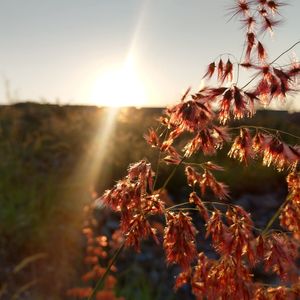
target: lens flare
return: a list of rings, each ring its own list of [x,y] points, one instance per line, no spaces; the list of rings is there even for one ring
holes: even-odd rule
[[[142,106],[147,103],[147,99],[144,87],[142,82],[138,75],[133,59],[128,59],[123,66],[110,69],[104,72],[96,79],[92,93],[91,98],[92,103],[99,106],[121,107],[126,106]]]

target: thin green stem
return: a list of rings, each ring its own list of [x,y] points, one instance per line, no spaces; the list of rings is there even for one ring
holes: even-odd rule
[[[210,204],[223,206],[230,207],[234,207],[235,205],[227,203],[218,202],[214,201],[202,201],[202,203],[206,204]]]
[[[269,230],[273,224],[279,216],[282,210],[289,200],[289,198],[287,198],[282,204],[276,212],[269,221],[265,228],[262,232],[262,235],[265,235]]]
[[[230,130],[230,129],[234,130],[235,129],[250,128],[255,129],[260,129],[266,131],[272,131],[287,135],[297,139],[300,139],[300,136],[297,136],[285,131],[273,128],[264,127],[260,126],[246,125],[241,125],[243,126],[231,127],[227,128]]]
[[[300,62],[299,61],[294,61],[294,62],[287,64],[283,65],[279,65],[277,66],[281,68],[289,66],[296,64],[299,64]]]
[[[184,165],[193,166],[202,167],[200,168],[204,169],[203,164],[205,163],[199,163],[187,162],[183,162]]]
[[[102,286],[112,266],[118,258],[125,246],[125,241],[124,241],[121,246],[117,249],[112,259],[106,269],[104,274],[103,275],[98,281],[96,284],[95,288],[94,288],[92,293],[88,298],[88,300],[93,300],[97,292]],[[178,168],[185,158],[186,157],[183,157],[178,165],[175,166],[175,167],[167,179],[164,184],[160,189],[161,190],[165,188],[175,173]]]
[[[298,41],[295,43],[286,50],[283,52],[273,60],[270,64],[272,65],[274,63],[285,54],[291,50],[297,45],[300,44],[300,41]]]
[[[104,274],[103,275],[98,281],[96,284],[95,288],[94,288],[92,293],[88,298],[87,300],[93,300],[97,292],[102,286],[112,266],[118,258],[125,246],[125,241],[124,241],[121,246],[117,249],[112,259],[106,269]],[[161,190],[165,188],[175,173],[178,168],[182,163],[185,158],[186,157],[183,157],[178,165],[176,165],[172,172],[171,172],[169,176],[166,180],[163,185],[160,189]]]
[[[166,211],[172,210],[172,209],[183,206],[191,203],[189,202],[182,202],[184,203],[177,204],[167,208]]]
[[[179,163],[180,164],[178,164],[174,167],[172,171],[166,180],[163,185],[160,189],[161,190],[165,189],[167,185],[172,178],[176,172],[178,168],[183,162],[185,158],[184,156]]]
[[[93,300],[97,292],[102,286],[103,285],[105,280],[107,276],[110,271],[111,268],[118,258],[124,248],[125,244],[125,240],[120,247],[116,250],[113,257],[107,267],[103,275],[98,281],[96,284],[96,285],[91,294],[88,298],[88,300]]]
[[[231,207],[235,205],[232,204],[219,202],[211,201],[202,201],[203,204],[212,204],[217,205]],[[167,208],[166,211],[173,210],[175,208],[177,208],[188,204],[192,204],[189,202],[182,202],[184,203],[177,204]]]
[[[223,56],[227,56],[225,55],[230,56],[236,61],[234,62],[238,64],[238,60],[237,59],[233,54],[226,52],[221,54],[220,54],[214,58],[216,59],[212,60],[215,61]]]
[[[161,156],[162,152],[163,151],[159,150],[159,154],[158,156],[156,168],[155,175],[155,179],[153,185],[153,190],[155,190],[156,185],[158,177],[160,163],[159,163],[161,159]]]
[[[176,207],[176,205],[175,205],[172,210],[175,211],[180,211],[178,212],[185,211],[199,211],[199,209],[195,207],[187,207],[179,208],[181,207]],[[215,205],[226,205],[230,207],[231,206],[235,206],[233,205],[217,202],[208,202],[204,201],[203,204],[210,204],[216,209]],[[253,230],[259,231],[257,232],[262,232],[262,229],[258,228],[254,226],[250,226],[254,229]],[[206,209],[207,211],[211,213],[215,212],[213,211],[215,210],[211,210],[207,208]],[[222,215],[226,215],[225,214],[221,212]],[[181,205],[186,204],[188,203],[184,203]]]
[[[172,210],[174,211],[198,211],[198,208],[194,207],[184,207],[182,208],[176,208]]]
[[[294,48],[296,45],[300,44],[300,41],[298,41],[295,43],[286,50],[283,52],[273,60],[270,64],[271,66],[274,63],[285,54]],[[242,90],[255,80],[260,74],[259,72],[258,74],[257,74],[249,81],[240,89]]]
[[[161,149],[160,148],[159,153],[157,161],[155,176],[155,178],[153,186],[153,189],[154,191],[157,183],[159,170],[161,157],[162,153]],[[166,127],[164,136],[163,141],[163,143],[166,139],[168,131]],[[162,135],[164,133],[163,131]]]
[[[237,65],[237,69],[236,80],[235,85],[237,85],[239,80],[240,71],[240,67],[244,53],[246,45],[246,43],[245,41],[243,47],[239,61]]]

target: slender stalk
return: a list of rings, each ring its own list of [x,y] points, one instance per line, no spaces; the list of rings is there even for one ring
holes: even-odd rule
[[[166,211],[172,210],[172,209],[180,207],[191,203],[189,202],[182,202],[184,203],[177,204],[167,208]]]
[[[300,41],[298,41],[295,43],[286,50],[283,52],[273,60],[270,64],[273,64],[274,63],[285,54],[291,50],[297,45],[300,44]]]
[[[297,139],[300,139],[300,136],[297,136],[285,131],[273,128],[264,127],[260,126],[247,125],[244,125],[236,127],[231,127],[227,129],[238,129],[247,128],[260,129],[266,131],[273,131],[287,135]]]
[[[233,54],[226,52],[221,54],[220,54],[214,58],[216,59],[212,60],[215,61],[223,56],[227,56],[225,55],[230,56],[236,61],[234,62],[238,64],[238,60],[237,59]]]
[[[195,207],[185,207],[181,208],[180,206],[191,204],[188,202],[183,202],[185,203],[178,204],[168,208],[167,210],[166,208],[166,212],[170,210],[177,211],[199,211],[199,209]],[[218,205],[230,207],[234,207],[234,205],[225,203],[210,201],[202,201],[203,204],[209,204],[213,205],[216,210],[215,205]],[[259,232],[262,232],[263,230],[254,226],[251,226],[253,229]],[[211,213],[212,213],[215,211],[208,209],[206,206],[206,210]],[[221,213],[223,214],[222,211]]]
[[[159,161],[160,163],[162,151],[160,150],[159,149],[159,153],[157,161],[156,169],[155,173],[155,177],[153,185],[153,190],[155,190],[156,185],[158,177],[159,169],[160,165]]]
[[[96,284],[95,288],[94,288],[92,293],[88,298],[87,300],[93,300],[97,292],[102,286],[112,266],[118,258],[125,246],[125,241],[124,241],[121,246],[117,249],[112,259],[106,269],[104,274],[103,275],[98,281]],[[163,185],[160,189],[161,190],[165,188],[175,173],[178,168],[182,163],[185,158],[186,157],[183,157],[178,165],[176,165],[172,172],[171,172],[169,176],[166,180]]]
[[[184,156],[179,163],[180,164],[178,164],[174,167],[172,171],[166,180],[163,185],[160,189],[161,190],[163,190],[167,185],[172,178],[176,172],[178,168],[183,162],[185,158]]]
[[[300,41],[297,41],[297,42],[293,44],[293,45],[283,52],[273,60],[270,64],[271,66],[274,63],[285,54],[291,50],[297,45],[300,44]],[[255,80],[260,74],[259,73],[257,74],[241,88],[242,90]]]
[[[295,61],[293,62],[288,64],[282,65],[277,65],[281,68],[293,65],[294,64],[299,64],[300,62],[300,61]]]
[[[237,65],[237,69],[236,80],[235,85],[237,85],[239,80],[240,70],[240,66],[242,62],[243,57],[246,46],[246,42],[245,40],[243,47],[239,61]]]
[[[187,211],[199,211],[199,209],[197,208],[191,208],[185,207],[187,208],[179,208],[172,210],[175,211],[180,211],[178,212]],[[207,209],[206,208],[207,211],[212,212],[214,211]]]
[[[14,300],[20,299],[21,294],[22,294],[33,286],[37,284],[40,280],[39,279],[35,279],[25,284],[18,289],[17,290],[13,295],[11,299]]]
[[[289,198],[287,198],[282,204],[276,212],[269,221],[264,230],[262,231],[262,235],[265,235],[268,231],[279,216],[282,210],[289,200]]]
[[[202,201],[203,204],[211,204],[223,206],[230,207],[234,206],[234,205],[229,203],[225,203],[213,201]],[[184,203],[177,204],[167,208],[166,211],[172,210],[176,208],[176,209],[182,206],[189,204],[192,204],[189,202],[182,202]]]
[[[206,169],[202,166],[206,163],[199,163],[187,162],[183,162],[184,165],[190,166],[194,166],[201,167],[199,168]]]
[[[157,161],[156,169],[155,173],[155,177],[153,187],[153,189],[154,191],[157,183],[159,170],[161,157],[162,153],[161,149],[159,149],[159,153]],[[163,143],[162,141],[163,144],[166,139],[168,131],[166,127],[164,136],[163,141]]]
[[[94,288],[92,293],[91,294],[88,298],[88,300],[93,300],[97,292],[102,286],[103,285],[105,280],[107,276],[110,271],[111,268],[118,258],[124,248],[125,244],[125,240],[120,247],[116,250],[113,257],[107,267],[103,275],[98,281],[96,284],[95,288]]]

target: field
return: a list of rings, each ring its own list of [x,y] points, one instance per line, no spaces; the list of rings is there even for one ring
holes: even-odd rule
[[[22,299],[63,299],[68,288],[78,283],[80,272],[83,268],[81,262],[83,243],[81,228],[84,221],[83,209],[96,194],[100,194],[125,174],[128,164],[146,157],[155,167],[158,154],[147,146],[143,137],[149,127],[156,127],[155,119],[161,112],[161,108],[122,108],[116,113],[114,123],[109,128],[105,127],[109,113],[108,109],[84,106],[72,106],[42,105],[31,103],[21,103],[10,106],[2,106],[0,112],[0,151],[1,155],[0,168],[0,263],[1,267],[0,281],[6,284],[6,294],[12,295],[20,290]],[[254,163],[248,168],[221,154],[229,150],[225,147],[217,157],[210,158],[232,171],[218,178],[230,185],[232,201],[255,207],[255,199],[261,203],[254,213],[258,222],[266,222],[262,217],[266,208],[270,216],[278,206],[278,202],[269,199],[273,195],[281,200],[286,194],[284,179],[284,173],[277,173],[271,168],[264,168],[258,163]],[[131,294],[136,290],[151,298],[152,288],[159,275],[166,276],[166,272],[161,270],[152,278],[145,269],[132,264],[130,271],[124,272],[118,288],[121,294],[130,295],[129,299],[144,299],[141,295]],[[259,111],[256,116],[256,125],[270,127],[299,134],[300,113],[291,114],[279,111]],[[179,172],[167,189],[172,200],[175,204],[187,194],[183,172]],[[33,254],[41,256],[15,275],[14,268]],[[172,281],[163,290],[154,295],[157,299],[171,295]],[[140,275],[136,286],[132,286],[127,282],[132,273]],[[147,257],[130,255],[132,261],[143,260],[147,266]],[[167,167],[160,170],[160,182],[164,180],[168,171]],[[120,268],[125,270],[127,262],[121,259]],[[21,290],[28,282],[33,282],[32,286]],[[110,130],[109,138],[105,138],[106,130]],[[152,261],[161,257],[150,257]],[[288,141],[295,142],[291,136]],[[100,210],[98,218],[102,219]]]

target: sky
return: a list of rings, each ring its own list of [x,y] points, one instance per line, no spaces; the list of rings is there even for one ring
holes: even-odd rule
[[[232,4],[233,0],[42,0],[0,0],[0,103],[11,101],[25,101],[29,100],[65,104],[114,104],[119,105],[122,97],[123,104],[143,106],[163,106],[175,103],[189,85],[196,91],[199,86],[207,65],[220,54],[229,52],[239,57],[243,46],[243,34],[237,21],[228,21],[226,8]],[[273,38],[265,37],[265,41],[271,57],[275,57],[285,50],[296,41],[300,40],[300,0],[289,0],[290,5],[284,7],[282,13],[285,20],[282,26],[277,29]],[[300,110],[300,104],[294,99],[293,107]],[[300,46],[295,52],[300,52]]]

